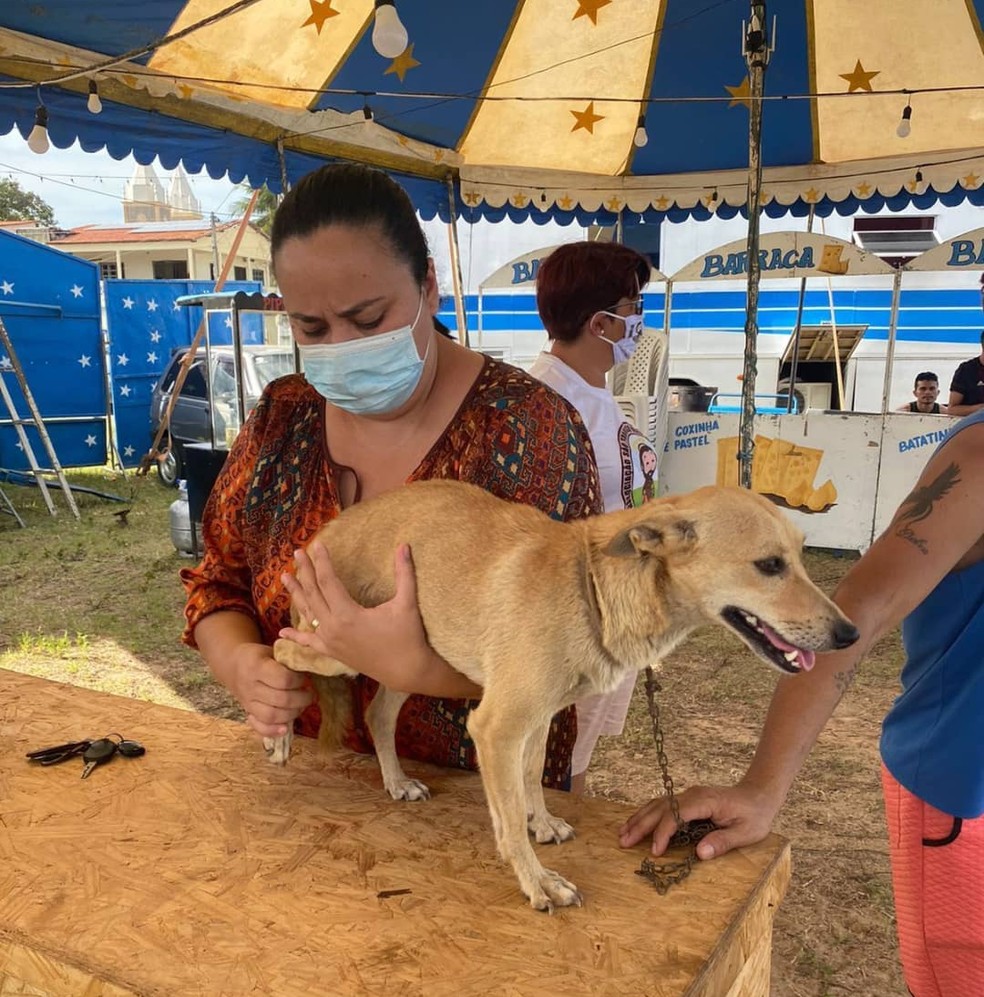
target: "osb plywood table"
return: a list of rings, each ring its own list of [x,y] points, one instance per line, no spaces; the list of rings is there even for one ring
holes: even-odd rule
[[[429,782],[435,797],[426,803],[397,803],[384,798],[374,760],[347,755],[323,757],[310,742],[299,743],[287,769],[270,766],[259,745],[240,724],[79,689],[0,670],[0,992],[84,997],[268,995],[414,995],[468,997],[483,995],[631,995],[745,997],[768,994],[772,919],[789,877],[789,846],[779,837],[696,868],[688,880],[662,897],[635,871],[645,850],[621,851],[614,832],[631,808],[551,793],[551,806],[577,828],[575,842],[541,847],[552,866],[581,886],[586,906],[547,915],[529,909],[511,872],[497,860],[479,779],[475,774],[410,768]],[[115,758],[81,781],[81,759],[42,769],[24,760],[27,750],[118,731],[147,745],[142,759]]]

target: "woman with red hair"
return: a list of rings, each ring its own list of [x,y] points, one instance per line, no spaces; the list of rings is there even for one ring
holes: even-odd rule
[[[642,289],[649,280],[650,264],[641,254],[621,244],[583,242],[559,246],[541,263],[537,276],[537,305],[550,341],[547,349],[539,355],[529,371],[564,397],[579,413],[586,426],[596,458],[606,511],[633,507],[655,497],[656,453],[643,435],[625,417],[605,382],[611,367],[630,358],[644,327]],[[576,704],[578,730],[571,763],[571,791],[584,792],[587,768],[599,736],[621,734],[635,681],[634,673],[611,693],[587,697]]]

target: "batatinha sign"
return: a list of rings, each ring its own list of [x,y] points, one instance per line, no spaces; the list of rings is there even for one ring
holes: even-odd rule
[[[970,270],[984,270],[984,228],[979,228],[948,240],[918,256],[905,267],[906,270],[921,271]]]
[[[891,268],[872,254],[864,253],[851,243],[836,238],[808,233],[787,232],[770,234],[762,237],[758,254],[759,265],[763,276],[770,278],[857,274],[892,273]],[[697,281],[710,279],[737,278],[748,274],[749,259],[746,242],[738,241],[727,245],[694,260],[672,277],[673,281]]]

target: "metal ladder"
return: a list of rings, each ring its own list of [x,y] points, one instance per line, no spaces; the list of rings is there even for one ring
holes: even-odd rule
[[[9,360],[9,364],[0,369],[0,395],[18,435],[20,443],[49,512],[53,516],[57,515],[57,511],[24,427],[33,426],[41,439],[51,463],[51,467],[65,495],[69,508],[77,519],[82,519],[70,486],[59,462],[42,417],[27,383],[25,375],[3,321],[0,317],[0,343],[3,347]],[[23,396],[31,414],[31,418],[21,419],[17,411],[3,374],[11,371],[14,373]],[[23,527],[23,523],[4,494],[4,500]]]

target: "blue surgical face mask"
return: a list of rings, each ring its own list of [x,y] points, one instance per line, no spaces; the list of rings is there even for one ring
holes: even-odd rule
[[[622,338],[615,340],[610,340],[603,336],[599,337],[612,345],[615,364],[629,360],[633,355],[636,349],[638,340],[644,329],[644,317],[639,314],[632,314],[625,316],[605,310],[602,314],[619,319],[624,323],[624,332]]]
[[[422,293],[414,323],[396,330],[335,344],[298,345],[306,379],[326,400],[337,407],[357,415],[379,415],[397,410],[407,402],[420,382],[426,357],[420,358],[412,333],[422,313],[423,297]]]

